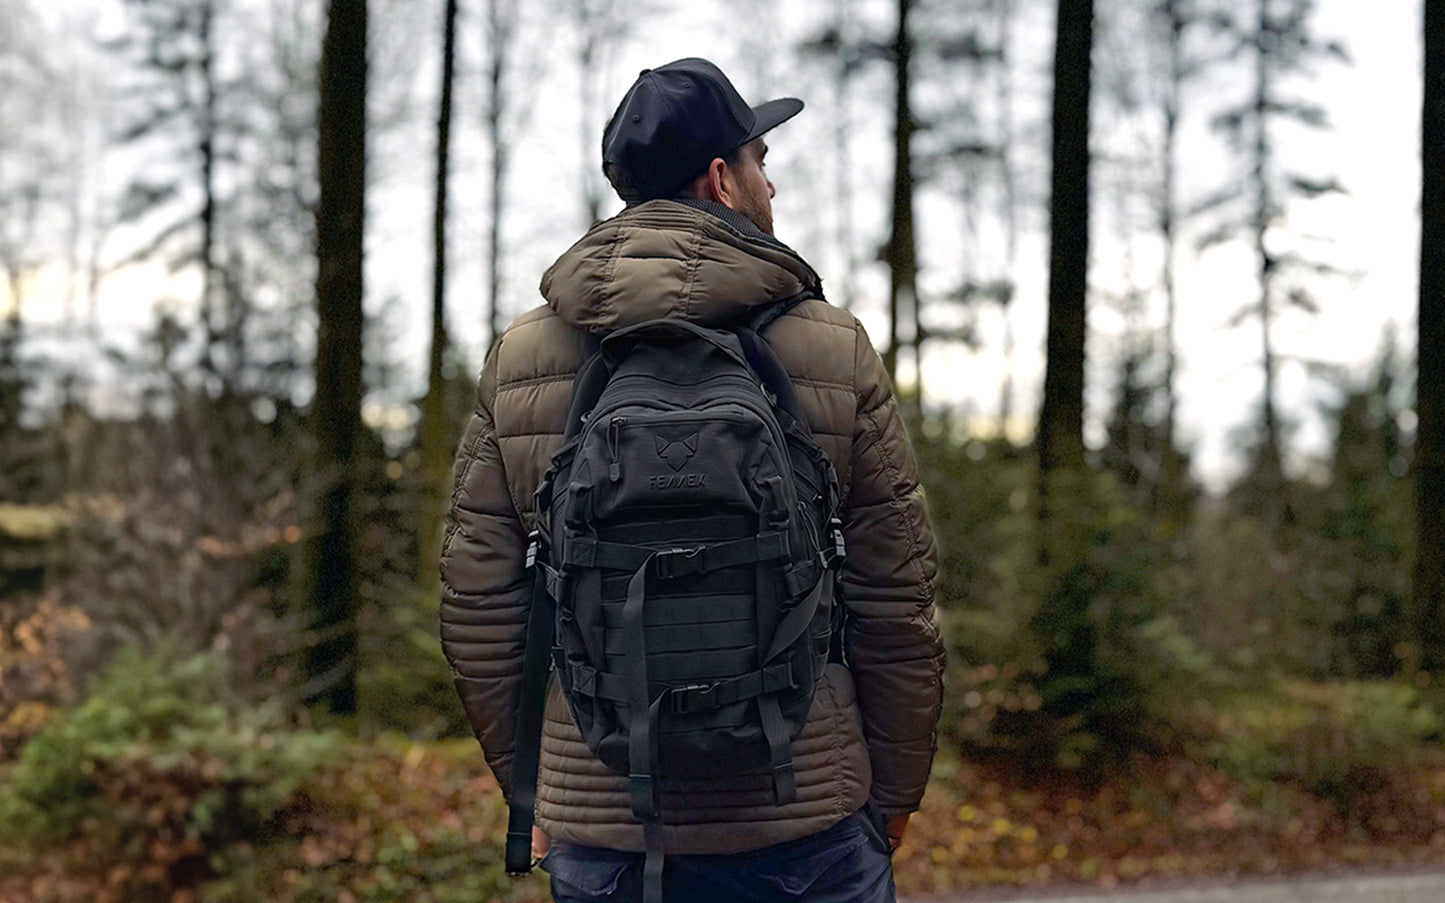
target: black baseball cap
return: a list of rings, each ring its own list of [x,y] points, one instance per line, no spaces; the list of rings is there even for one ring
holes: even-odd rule
[[[604,129],[602,152],[604,171],[613,164],[623,179],[613,181],[621,198],[629,203],[671,196],[704,171],[713,158],[724,157],[800,112],[804,102],[795,98],[780,98],[751,108],[717,66],[701,58],[687,58],[641,72]]]

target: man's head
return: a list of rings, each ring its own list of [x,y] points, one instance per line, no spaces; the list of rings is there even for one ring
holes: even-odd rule
[[[603,170],[623,200],[630,204],[658,198],[695,197],[715,200],[743,214],[762,230],[772,234],[771,203],[773,188],[762,169],[766,147],[760,136],[802,110],[802,101],[787,97],[752,107],[745,103],[722,72],[706,59],[684,59],[641,73],[607,124],[603,138]]]

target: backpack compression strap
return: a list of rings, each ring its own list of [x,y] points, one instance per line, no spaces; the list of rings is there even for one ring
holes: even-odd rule
[[[532,866],[531,841],[540,759],[541,735],[555,614],[554,601],[547,587],[547,567],[537,558],[539,538],[534,534],[528,553],[528,564],[536,573],[526,634],[521,687],[519,696],[505,855],[505,870],[510,875],[518,876],[530,873]]]

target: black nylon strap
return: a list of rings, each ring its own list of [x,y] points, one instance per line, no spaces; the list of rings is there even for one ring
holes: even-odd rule
[[[599,356],[609,362],[609,366],[614,369],[627,354],[633,344],[644,341],[680,342],[694,340],[703,341],[744,366],[748,365],[747,358],[725,340],[726,333],[698,325],[686,320],[670,317],[641,322],[615,331],[603,340]]]
[[[788,728],[782,716],[776,695],[764,695],[757,698],[762,727],[769,746],[775,803],[781,807],[796,800],[796,781],[789,746]]]
[[[596,540],[581,536],[577,536],[567,543],[564,553],[562,566],[569,569],[592,568],[601,568],[634,572],[651,558],[656,550],[645,546]]]
[[[634,572],[655,559],[657,575],[665,579],[789,557],[790,549],[786,532],[770,531],[746,538],[710,544],[701,544],[681,548],[658,550],[645,546],[596,540],[576,536],[565,548],[562,562],[564,569],[600,568]]]
[[[644,607],[648,566],[646,562],[634,575],[629,584],[628,595],[623,612],[623,631],[626,642],[626,676],[628,684],[629,728],[629,787],[634,815],[643,821],[654,820],[659,816],[652,764],[653,753],[652,734],[653,713],[650,705],[645,636]]]
[[[678,687],[669,689],[664,708],[673,714],[689,714],[734,703],[750,698],[791,688],[796,686],[796,680],[792,672],[791,663],[786,662],[768,668],[752,672],[712,684]]]
[[[675,653],[693,653],[700,650],[723,651],[728,647],[755,646],[757,642],[754,622],[737,620],[705,623],[669,624],[648,623],[648,648],[652,655]],[[625,641],[619,629],[606,632],[604,643],[604,654],[611,656],[626,655]],[[657,679],[665,679],[666,675],[658,674]],[[681,603],[685,600],[678,599],[673,601]]]
[[[733,703],[764,694],[793,688],[798,684],[789,661],[714,683],[673,687],[666,690],[659,703],[649,707],[675,714],[689,714]],[[574,665],[569,670],[572,693],[622,704],[631,704],[630,681],[622,676],[582,665]]]
[[[571,666],[569,670],[572,692],[588,697],[602,699],[626,705],[631,703],[630,686],[627,678],[616,674],[601,671],[586,665],[577,664]]]
[[[822,592],[827,581],[819,580],[805,599],[786,613],[777,625],[772,641],[762,661],[769,661],[783,652],[801,636],[813,619],[822,596]]]
[[[684,576],[780,559],[790,555],[787,534],[780,531],[768,531],[752,537],[690,548],[664,550],[657,554],[657,573],[664,578]]]
[[[811,436],[811,430],[805,412],[797,398],[791,379],[770,345],[757,331],[745,327],[737,331],[738,338],[750,366],[759,377],[765,387],[777,400],[777,406],[789,415],[806,436]]]
[[[643,889],[644,903],[663,903],[663,872],[665,856],[661,824],[656,820],[643,822],[645,856]]]
[[[554,601],[547,591],[545,574],[543,568],[535,568],[534,588],[526,633],[522,678],[517,711],[517,730],[514,745],[512,782],[505,853],[505,869],[510,874],[519,875],[531,872],[531,840],[539,767],[542,725],[554,622]]]
[[[594,408],[609,380],[616,365],[601,353],[593,353],[574,377],[572,399],[564,429],[564,442],[574,437],[580,432],[584,416]]]
[[[790,600],[802,596],[815,585],[819,578],[818,566],[815,562],[809,561],[787,568],[783,573],[783,577]]]
[[[556,570],[542,562],[538,562],[537,566],[540,570],[539,578],[543,583],[546,592],[552,601],[562,598],[564,576]]]
[[[798,294],[755,309],[746,321],[746,327],[760,335],[770,325],[800,303],[816,296],[811,291],[805,290]]]

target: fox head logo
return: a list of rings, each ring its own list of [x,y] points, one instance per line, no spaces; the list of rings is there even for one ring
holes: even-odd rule
[[[678,440],[670,440],[660,436],[655,436],[655,443],[658,456],[667,462],[674,471],[680,471],[697,451],[698,434],[695,432],[685,438]]]

